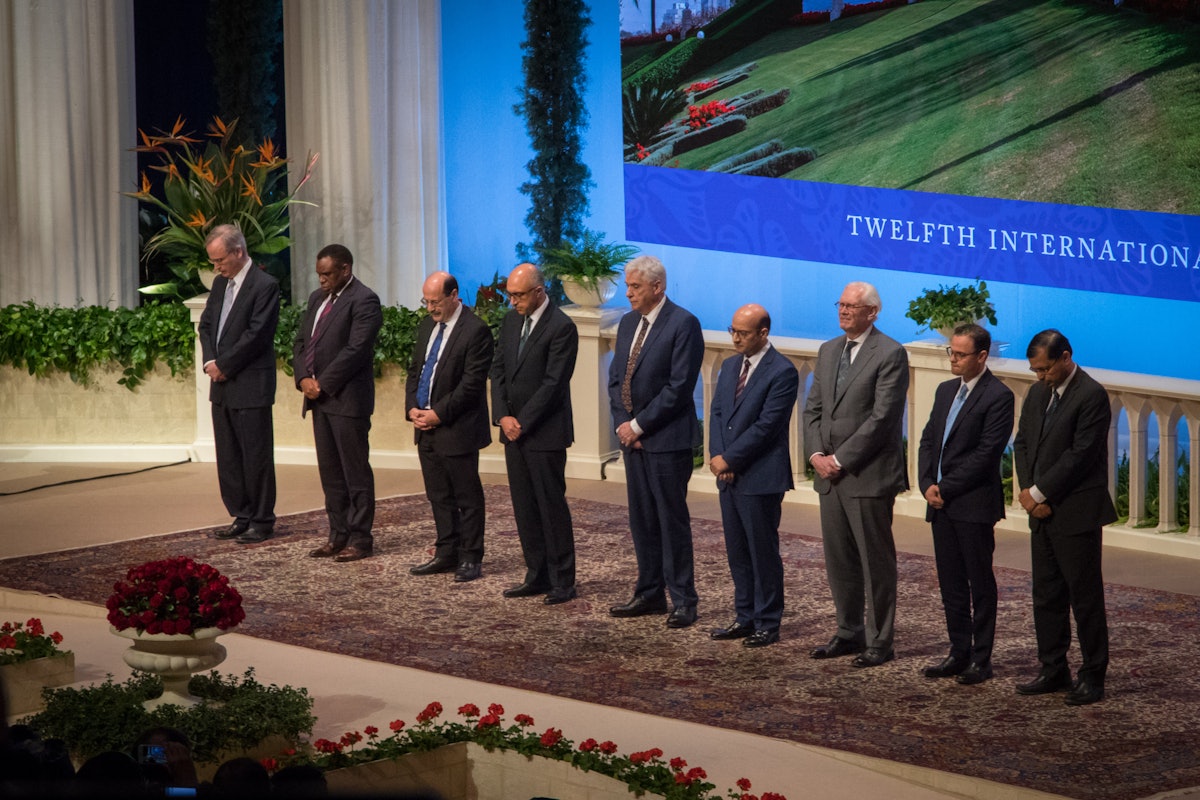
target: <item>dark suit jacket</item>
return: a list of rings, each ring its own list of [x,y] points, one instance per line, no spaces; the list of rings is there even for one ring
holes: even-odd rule
[[[782,494],[793,487],[789,442],[789,426],[798,393],[798,371],[787,359],[771,346],[751,375],[739,400],[733,400],[743,361],[742,354],[727,358],[721,368],[709,415],[710,454],[722,456],[736,476],[734,482],[717,481],[720,491],[734,490],[746,494]]]
[[[818,359],[803,415],[805,424],[804,443],[806,461],[818,452],[836,456],[844,471],[839,484],[854,497],[890,497],[908,488],[907,466],[902,444],[904,411],[909,379],[907,353],[899,343],[873,327],[854,360],[841,393],[835,393],[838,363],[846,342],[845,334],[826,342],[819,348]],[[814,489],[823,495],[830,491],[830,483],[818,475],[814,479]]]
[[[302,415],[315,405],[325,413],[343,416],[369,417],[374,411],[375,388],[373,359],[376,337],[382,325],[382,313],[379,297],[356,277],[344,288],[321,323],[314,343],[314,371],[321,388],[321,395],[315,401],[303,399]],[[310,295],[306,311],[298,327],[293,348],[294,377],[297,390],[305,377],[305,349],[309,344],[316,315],[325,297],[324,291],[319,289]]]
[[[1046,520],[1029,519],[1032,530],[1043,529],[1049,535],[1090,531],[1115,521],[1117,517],[1108,489],[1108,437],[1112,411],[1105,389],[1078,367],[1077,372],[1062,395],[1054,416],[1043,431],[1043,419],[1050,400],[1049,387],[1043,382],[1033,383],[1023,405],[1014,446],[1014,462],[1020,486],[1028,488],[1035,485],[1045,495],[1052,511]]]
[[[1012,391],[986,369],[964,403],[943,446],[946,417],[962,383],[960,377],[945,381],[937,387],[932,412],[922,434],[919,449],[918,483],[922,494],[932,485],[937,484],[945,504],[942,512],[953,520],[992,524],[1005,516],[1003,487],[999,466],[1002,455],[1012,433],[1014,417],[1014,399]],[[940,484],[937,478],[940,457],[943,478]],[[933,509],[927,507],[927,521],[932,521]]]
[[[441,421],[437,429],[426,431],[415,429],[415,441],[419,444],[426,442],[444,455],[462,455],[485,448],[491,441],[490,426],[487,406],[486,385],[493,355],[494,343],[489,327],[464,305],[453,331],[441,346],[430,394],[430,405]],[[406,382],[406,413],[417,406],[416,394],[428,344],[436,326],[432,317],[426,316],[420,323]]]
[[[630,311],[620,319],[613,360],[610,365],[608,388],[614,428],[635,417],[643,430],[640,442],[646,452],[666,452],[691,449],[701,442],[694,398],[695,387],[703,357],[704,345],[701,325],[692,314],[667,299],[656,322],[645,337],[631,382],[633,413],[626,412],[620,396],[629,355],[642,319],[639,313]]]
[[[578,350],[578,334],[574,322],[560,309],[550,303],[530,335],[522,351],[519,338],[526,318],[514,311],[507,313],[503,321],[491,371],[492,418],[497,425],[504,416],[516,417],[521,426],[521,441],[525,447],[536,450],[563,450],[573,443],[573,425],[570,386]],[[501,430],[500,441],[508,441]]]
[[[274,350],[274,340],[279,314],[280,292],[277,280],[253,264],[247,271],[243,284],[238,292],[219,341],[217,337],[220,316],[229,280],[218,274],[198,324],[203,364],[215,359],[218,368],[226,375],[228,380],[210,383],[210,401],[233,408],[248,408],[274,405],[276,389],[276,360]]]

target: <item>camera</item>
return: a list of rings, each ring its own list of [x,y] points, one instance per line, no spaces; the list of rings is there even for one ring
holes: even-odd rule
[[[138,762],[142,764],[161,764],[165,765],[167,760],[164,745],[139,745],[138,752]]]

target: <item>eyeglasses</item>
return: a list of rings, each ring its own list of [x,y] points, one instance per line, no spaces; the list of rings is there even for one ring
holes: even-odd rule
[[[727,328],[727,332],[733,337],[738,339],[751,337],[757,333],[757,331],[747,331],[736,329],[731,326]]]
[[[427,308],[437,306],[448,298],[446,297],[433,298],[435,299],[422,298],[419,302],[421,306]]]
[[[538,290],[544,287],[536,286],[529,290],[521,292],[515,291],[509,291],[508,294],[511,299],[520,301],[529,296],[534,295],[538,292]]]
[[[215,266],[220,265],[230,259],[231,254],[227,252],[225,254],[217,258],[213,259],[209,259],[210,264]]]
[[[834,306],[839,310],[856,310],[860,309],[873,308],[873,306],[866,304],[854,304],[844,303],[840,301],[835,301]]]
[[[1029,367],[1030,371],[1039,377],[1046,375],[1058,362],[1062,358],[1061,354],[1058,358],[1054,358],[1048,366],[1044,367]]]
[[[953,361],[964,359],[978,354],[982,351],[977,350],[969,353],[965,353],[953,350],[951,347],[946,347],[945,350],[949,358]]]

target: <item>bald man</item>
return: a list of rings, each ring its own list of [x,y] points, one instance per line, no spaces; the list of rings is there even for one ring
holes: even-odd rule
[[[800,384],[796,368],[768,342],[771,320],[765,308],[751,303],[738,309],[728,330],[737,353],[722,364],[709,415],[710,452],[709,469],[716,476],[728,559],[734,584],[735,619],[728,627],[714,629],[710,635],[715,640],[743,639],[743,647],[763,647],[777,642],[784,603],[784,586],[778,534],[783,496],[793,485],[789,439],[789,427]]]
[[[409,569],[414,576],[453,572],[455,582],[468,582],[481,577],[484,546],[485,501],[479,474],[479,451],[492,442],[487,407],[486,386],[493,355],[493,340],[487,325],[460,301],[456,278],[445,272],[433,272],[423,284],[423,303],[429,313],[420,323],[406,382],[406,414],[412,423],[426,490],[433,512],[437,534],[433,559]]]
[[[574,442],[570,386],[578,349],[578,335],[574,322],[548,299],[543,273],[533,264],[521,263],[510,273],[506,286],[512,309],[503,320],[491,372],[492,417],[504,446],[510,493],[526,568],[523,582],[502,592],[508,599],[543,595],[546,606],[564,603],[576,598],[574,537],[565,484],[566,449]]]

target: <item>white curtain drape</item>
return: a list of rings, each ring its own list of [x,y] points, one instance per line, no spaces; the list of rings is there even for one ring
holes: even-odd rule
[[[117,193],[135,188],[136,157],[128,149],[135,145],[133,22],[133,0],[0,0],[0,250],[6,259],[0,271],[0,306],[32,300],[41,305],[135,305],[138,279],[137,203]]]
[[[288,156],[292,159],[291,182],[299,180],[307,152],[321,154],[313,179],[301,192],[301,198],[316,203],[318,207],[292,206],[291,248],[294,300],[301,304],[315,287],[315,254],[324,245],[338,241],[355,253],[354,273],[377,292],[384,303],[416,307],[425,274],[445,266],[445,240],[441,167],[440,8],[438,0],[284,0],[284,34]]]

